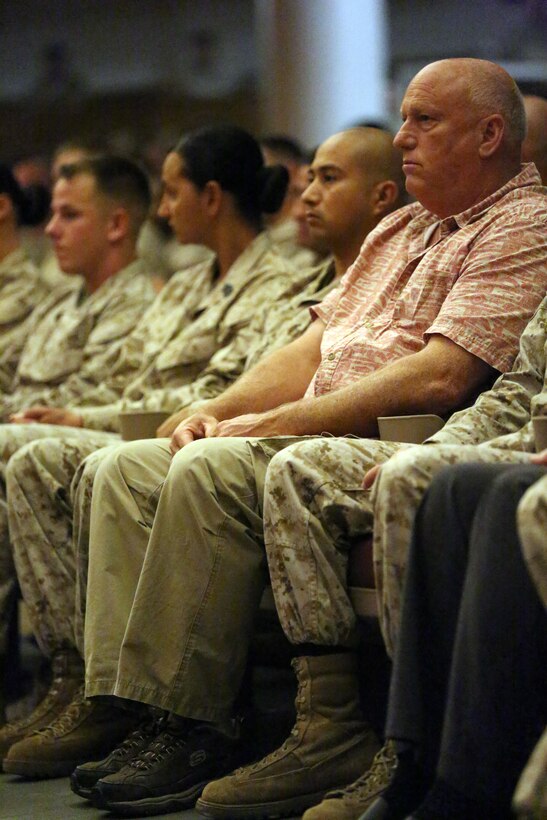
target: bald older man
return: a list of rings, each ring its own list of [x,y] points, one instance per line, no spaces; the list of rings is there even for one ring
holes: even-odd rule
[[[338,436],[376,435],[378,415],[426,411],[444,414],[467,402],[500,371],[508,370],[516,353],[519,335],[544,293],[547,280],[546,202],[535,167],[519,165],[525,123],[522,99],[512,79],[498,65],[478,60],[447,60],[427,66],[411,82],[402,105],[403,124],[394,142],[402,150],[407,189],[418,201],[385,219],[368,237],[338,291],[315,309],[316,320],[301,338],[269,358],[267,368],[236,385],[177,428],[171,443],[151,442],[119,448],[104,459],[94,485],[90,540],[90,569],[85,640],[88,696],[117,696],[168,709],[170,724],[120,770],[101,779],[96,786],[109,810],[146,813],[189,806],[209,779],[232,765],[234,740],[227,731],[245,662],[253,618],[267,577],[263,525],[273,589],[282,625],[297,648],[297,722],[287,741],[267,758],[207,786],[197,806],[210,817],[272,817],[299,813],[366,767],[377,747],[359,709],[355,655],[355,618],[345,587],[346,555],[352,537],[370,531],[372,509],[360,486],[364,470],[392,452],[386,445]],[[321,178],[335,196],[343,179],[335,163],[326,163]],[[293,443],[306,433],[314,438]]]

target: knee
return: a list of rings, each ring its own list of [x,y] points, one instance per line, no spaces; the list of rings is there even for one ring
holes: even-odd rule
[[[11,456],[6,466],[6,484],[8,487],[10,483],[14,482],[19,484],[23,478],[31,472],[36,450],[36,445],[44,443],[43,442],[32,442],[22,447]]]
[[[537,465],[524,463],[526,464],[513,464],[509,465],[501,472],[497,475],[493,483],[493,492],[499,494],[500,500],[507,499],[514,499],[517,503],[531,487],[545,474],[545,470]]]
[[[213,437],[198,440],[190,443],[178,451],[172,458],[169,470],[169,478],[176,475],[207,471],[213,475],[220,471],[230,471],[241,459],[241,451],[246,451],[246,440],[234,438],[219,438]]]
[[[166,463],[166,472],[171,458],[167,446],[163,440],[141,440],[133,442],[113,445],[103,448],[92,454],[80,465],[78,484],[93,484],[94,481],[107,483],[121,476],[125,483],[130,483],[134,474],[137,478],[137,483],[145,478],[149,472],[153,472],[158,458]]]
[[[409,491],[428,484],[432,476],[447,462],[432,448],[411,446],[398,451],[382,464],[380,473],[376,483],[378,490],[381,486],[382,493],[403,489]]]
[[[525,527],[529,521],[539,521],[541,512],[547,516],[547,474],[544,469],[542,478],[541,475],[524,493],[518,505],[517,512],[517,519],[520,527]]]

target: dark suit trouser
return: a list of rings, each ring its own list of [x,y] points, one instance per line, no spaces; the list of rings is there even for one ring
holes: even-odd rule
[[[547,712],[547,617],[523,560],[516,529],[515,513],[523,492],[545,473],[545,468],[536,465],[498,464],[465,464],[444,469],[434,480],[417,514],[409,555],[400,636],[394,661],[386,735],[415,743],[417,756],[429,774],[436,775],[472,798],[507,808],[519,775],[544,725]]]

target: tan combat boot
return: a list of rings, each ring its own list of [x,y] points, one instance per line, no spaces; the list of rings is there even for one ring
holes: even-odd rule
[[[12,745],[3,761],[4,772],[30,778],[44,778],[68,776],[80,765],[90,760],[98,760],[104,757],[128,735],[136,726],[139,716],[115,707],[106,699],[86,699],[83,685],[76,694],[73,700],[51,724],[29,735]]]
[[[382,793],[389,786],[398,761],[391,741],[387,741],[386,745],[375,755],[370,769],[354,782],[342,789],[328,792],[321,803],[307,810],[303,816],[302,820],[358,820],[369,807]]]
[[[257,818],[280,817],[298,814],[320,801],[327,790],[341,786],[368,769],[380,745],[374,733],[364,720],[360,710],[355,659],[350,653],[297,658],[292,662],[299,681],[296,702],[296,722],[289,737],[281,747],[258,762],[239,769],[231,775],[208,784],[197,804],[199,811],[209,817],[229,818],[250,817]]]
[[[0,729],[0,760],[3,760],[11,746],[28,735],[48,725],[59,715],[72,700],[75,694],[82,685],[84,678],[84,663],[75,649],[57,650],[52,659],[52,681],[49,689],[45,697],[27,717],[7,724]]]

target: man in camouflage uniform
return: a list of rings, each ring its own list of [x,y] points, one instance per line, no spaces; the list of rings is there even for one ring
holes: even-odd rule
[[[4,422],[15,412],[25,413],[25,408],[37,401],[53,403],[75,401],[95,391],[103,392],[102,382],[120,345],[155,296],[148,275],[136,257],[135,249],[138,232],[149,208],[150,194],[146,176],[135,164],[122,158],[104,156],[67,167],[55,186],[52,204],[53,215],[46,230],[54,242],[61,266],[70,274],[81,274],[84,283],[79,287],[62,285],[36,308],[25,326],[26,341],[20,355],[16,371],[0,401]],[[44,433],[37,425],[1,424],[0,429],[0,529],[2,533],[0,553],[0,657],[5,653],[7,617],[14,591],[14,577],[9,550],[6,544],[7,522],[4,475],[5,466],[10,457],[22,444]],[[112,400],[121,394],[121,385],[113,383],[106,399]],[[5,364],[12,359],[9,348],[4,354]]]
[[[179,335],[172,345],[156,343],[165,329],[167,310],[158,307],[167,300],[174,281],[168,282],[154,309],[158,326],[148,346],[158,353],[157,360],[150,354],[141,371],[125,392],[120,406],[77,408],[70,412],[87,427],[118,430],[116,411],[123,409],[166,409],[198,403],[221,392],[238,374],[267,353],[301,333],[311,322],[308,306],[320,300],[336,283],[357,254],[364,236],[383,215],[398,206],[401,200],[400,157],[391,144],[391,135],[374,129],[359,129],[342,136],[341,147],[352,182],[351,197],[321,209],[317,185],[312,185],[304,198],[305,208],[323,213],[310,229],[315,245],[332,249],[333,259],[297,279],[304,289],[292,299],[281,299],[270,287],[262,297],[254,286],[238,295],[244,281],[231,274],[217,289],[217,297],[204,300],[211,303],[211,311],[197,311],[197,320],[188,331],[188,344],[181,344]],[[80,461],[97,446],[97,439],[82,440],[79,434],[72,436],[67,431],[65,442],[42,440],[22,450],[13,465],[13,482],[8,479],[13,492],[10,502],[11,533],[20,582],[39,643],[46,655],[75,643],[82,648],[82,619],[87,569],[87,524],[91,491],[91,463],[100,462],[102,452],[92,457],[79,497],[82,501],[77,510],[80,557],[78,563],[83,575],[74,627],[74,593],[70,578],[74,579],[74,555],[66,548],[71,541],[72,521],[69,492],[72,477]],[[218,340],[226,342],[195,379],[182,387],[183,364],[173,367],[171,348],[187,360],[200,326],[216,330]],[[133,348],[120,358],[126,365],[137,357]],[[66,424],[72,416],[64,411],[55,411]],[[142,322],[150,328],[153,317]],[[113,440],[103,433],[105,444]],[[228,293],[225,284],[232,284]]]
[[[229,744],[225,734],[246,655],[252,620],[265,580],[262,526],[264,476],[273,453],[272,468],[291,440],[279,435],[375,433],[377,415],[426,409],[444,413],[470,399],[496,371],[510,368],[522,329],[544,292],[547,272],[544,231],[545,195],[534,167],[520,168],[520,149],[524,128],[523,106],[512,81],[499,67],[481,60],[442,61],[424,69],[410,85],[403,105],[404,123],[395,141],[404,150],[407,187],[421,201],[385,219],[370,235],[335,298],[332,294],[315,310],[319,318],[300,339],[269,357],[267,370],[260,367],[177,428],[172,439],[173,458],[164,442],[133,444],[108,452],[99,468],[93,494],[85,642],[88,695],[113,695],[160,706],[175,714],[167,729],[117,774],[112,772],[97,786],[109,808],[129,807],[148,789],[171,806],[188,805],[207,773],[187,764],[192,750],[219,766]],[[338,785],[363,769],[377,746],[359,712],[353,648],[354,626],[335,622],[333,631],[322,607],[324,579],[339,575],[344,556],[330,569],[328,557],[309,560],[306,612],[309,630],[296,665],[299,681],[297,722],[289,740],[265,760],[207,787],[199,804],[208,814],[234,817],[297,812],[316,801],[329,785]],[[337,144],[329,141],[316,155],[312,168],[333,197],[343,177],[335,160],[324,155]],[[304,507],[315,539],[317,511],[304,480]],[[293,532],[288,547],[303,556],[310,544],[298,542]],[[332,526],[348,532],[343,514],[332,518]],[[218,729],[214,750],[203,737],[212,733],[211,723]],[[328,439],[312,442],[319,460]],[[292,471],[291,454],[306,444],[287,448],[287,470]],[[190,782],[195,788],[181,797],[175,793]],[[469,89],[488,92],[469,101]],[[357,443],[348,472],[360,457]],[[182,717],[201,727],[195,735]],[[487,107],[495,95],[501,110]],[[161,773],[171,765],[172,782]]]
[[[46,229],[53,242],[61,265],[67,273],[81,275],[85,281],[78,289],[69,284],[56,289],[34,312],[27,329],[28,337],[12,382],[0,398],[0,406],[3,419],[38,402],[66,404],[79,399],[102,381],[115,348],[120,345],[154,295],[141,263],[137,261],[135,246],[137,235],[150,203],[148,181],[140,169],[128,160],[114,157],[89,159],[66,168],[54,188],[52,205],[53,215]],[[123,186],[130,183],[130,193],[123,192]]]

